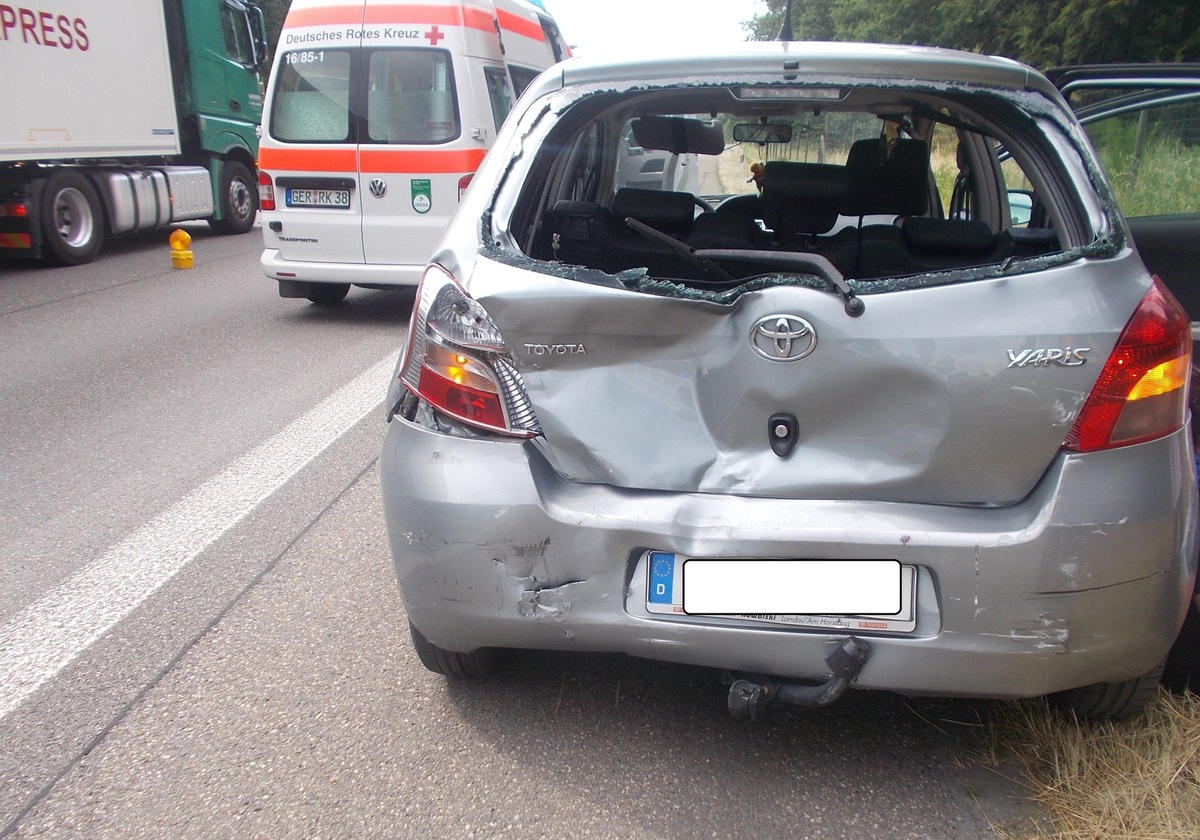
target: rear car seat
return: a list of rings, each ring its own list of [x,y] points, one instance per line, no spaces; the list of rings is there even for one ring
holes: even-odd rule
[[[1006,236],[996,236],[984,222],[928,218],[930,191],[929,147],[923,141],[905,138],[899,140],[890,149],[879,139],[860,140],[851,147],[847,160],[848,192],[841,209],[842,215],[860,217],[882,215],[897,217],[895,224],[871,224],[860,227],[857,259],[847,275],[862,279],[911,274],[1000,261],[1010,252],[1011,244]]]
[[[695,197],[688,193],[631,188],[617,190],[610,208],[591,202],[559,201],[547,217],[548,257],[613,273],[628,269],[644,267],[654,276],[692,278],[698,273],[696,268],[664,245],[654,242],[625,225],[625,218],[632,218],[682,242],[690,236],[696,211]]]
[[[846,228],[833,235],[827,235],[838,220],[840,209],[845,200],[848,184],[846,168],[839,165],[782,161],[768,161],[765,168],[762,200],[763,220],[770,233],[769,247],[773,249],[814,253],[827,258],[843,273],[853,268],[858,245],[858,234],[854,229]]]

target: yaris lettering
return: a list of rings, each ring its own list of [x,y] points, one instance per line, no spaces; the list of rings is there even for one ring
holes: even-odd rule
[[[1091,348],[1068,348],[1062,349],[1057,348],[1041,349],[1028,349],[1020,351],[1008,350],[1010,362],[1008,368],[1041,367],[1046,367],[1052,364],[1067,367],[1072,367],[1085,364],[1087,360],[1085,355]]]

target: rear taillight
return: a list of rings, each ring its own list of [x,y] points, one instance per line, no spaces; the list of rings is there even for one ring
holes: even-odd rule
[[[472,173],[461,177],[458,182],[458,192],[460,203],[468,188],[474,174]]]
[[[259,197],[260,209],[265,210],[272,211],[276,209],[273,183],[270,175],[266,172],[260,171],[259,176]]]
[[[535,437],[540,430],[521,379],[498,329],[481,305],[468,296],[450,274],[436,264],[426,269],[418,290],[406,348],[399,375],[406,388],[444,414],[471,426],[521,438]]]
[[[1143,442],[1161,437],[1180,429],[1186,421],[1188,386],[1191,367],[1191,329],[1188,314],[1156,277],[1153,285],[1124,329],[1066,440],[1066,448],[1082,452],[1096,451]]]

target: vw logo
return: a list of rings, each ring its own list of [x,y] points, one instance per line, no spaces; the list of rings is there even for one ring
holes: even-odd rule
[[[369,190],[372,195],[377,198],[383,198],[387,191],[387,186],[385,181],[380,178],[373,178],[369,184]]]
[[[808,321],[797,316],[776,314],[759,319],[752,328],[750,334],[751,345],[756,353],[770,361],[794,361],[805,358],[815,350],[817,343],[817,337],[814,329]]]

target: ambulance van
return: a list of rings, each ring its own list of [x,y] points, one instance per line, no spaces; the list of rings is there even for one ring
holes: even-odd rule
[[[259,154],[259,188],[265,250],[261,262],[267,276],[278,281],[280,296],[328,304],[342,301],[351,285],[373,288],[416,286],[441,232],[516,98],[537,74],[570,54],[555,22],[541,5],[521,0],[425,0],[415,4],[382,0],[293,0],[280,38],[266,96]]]

